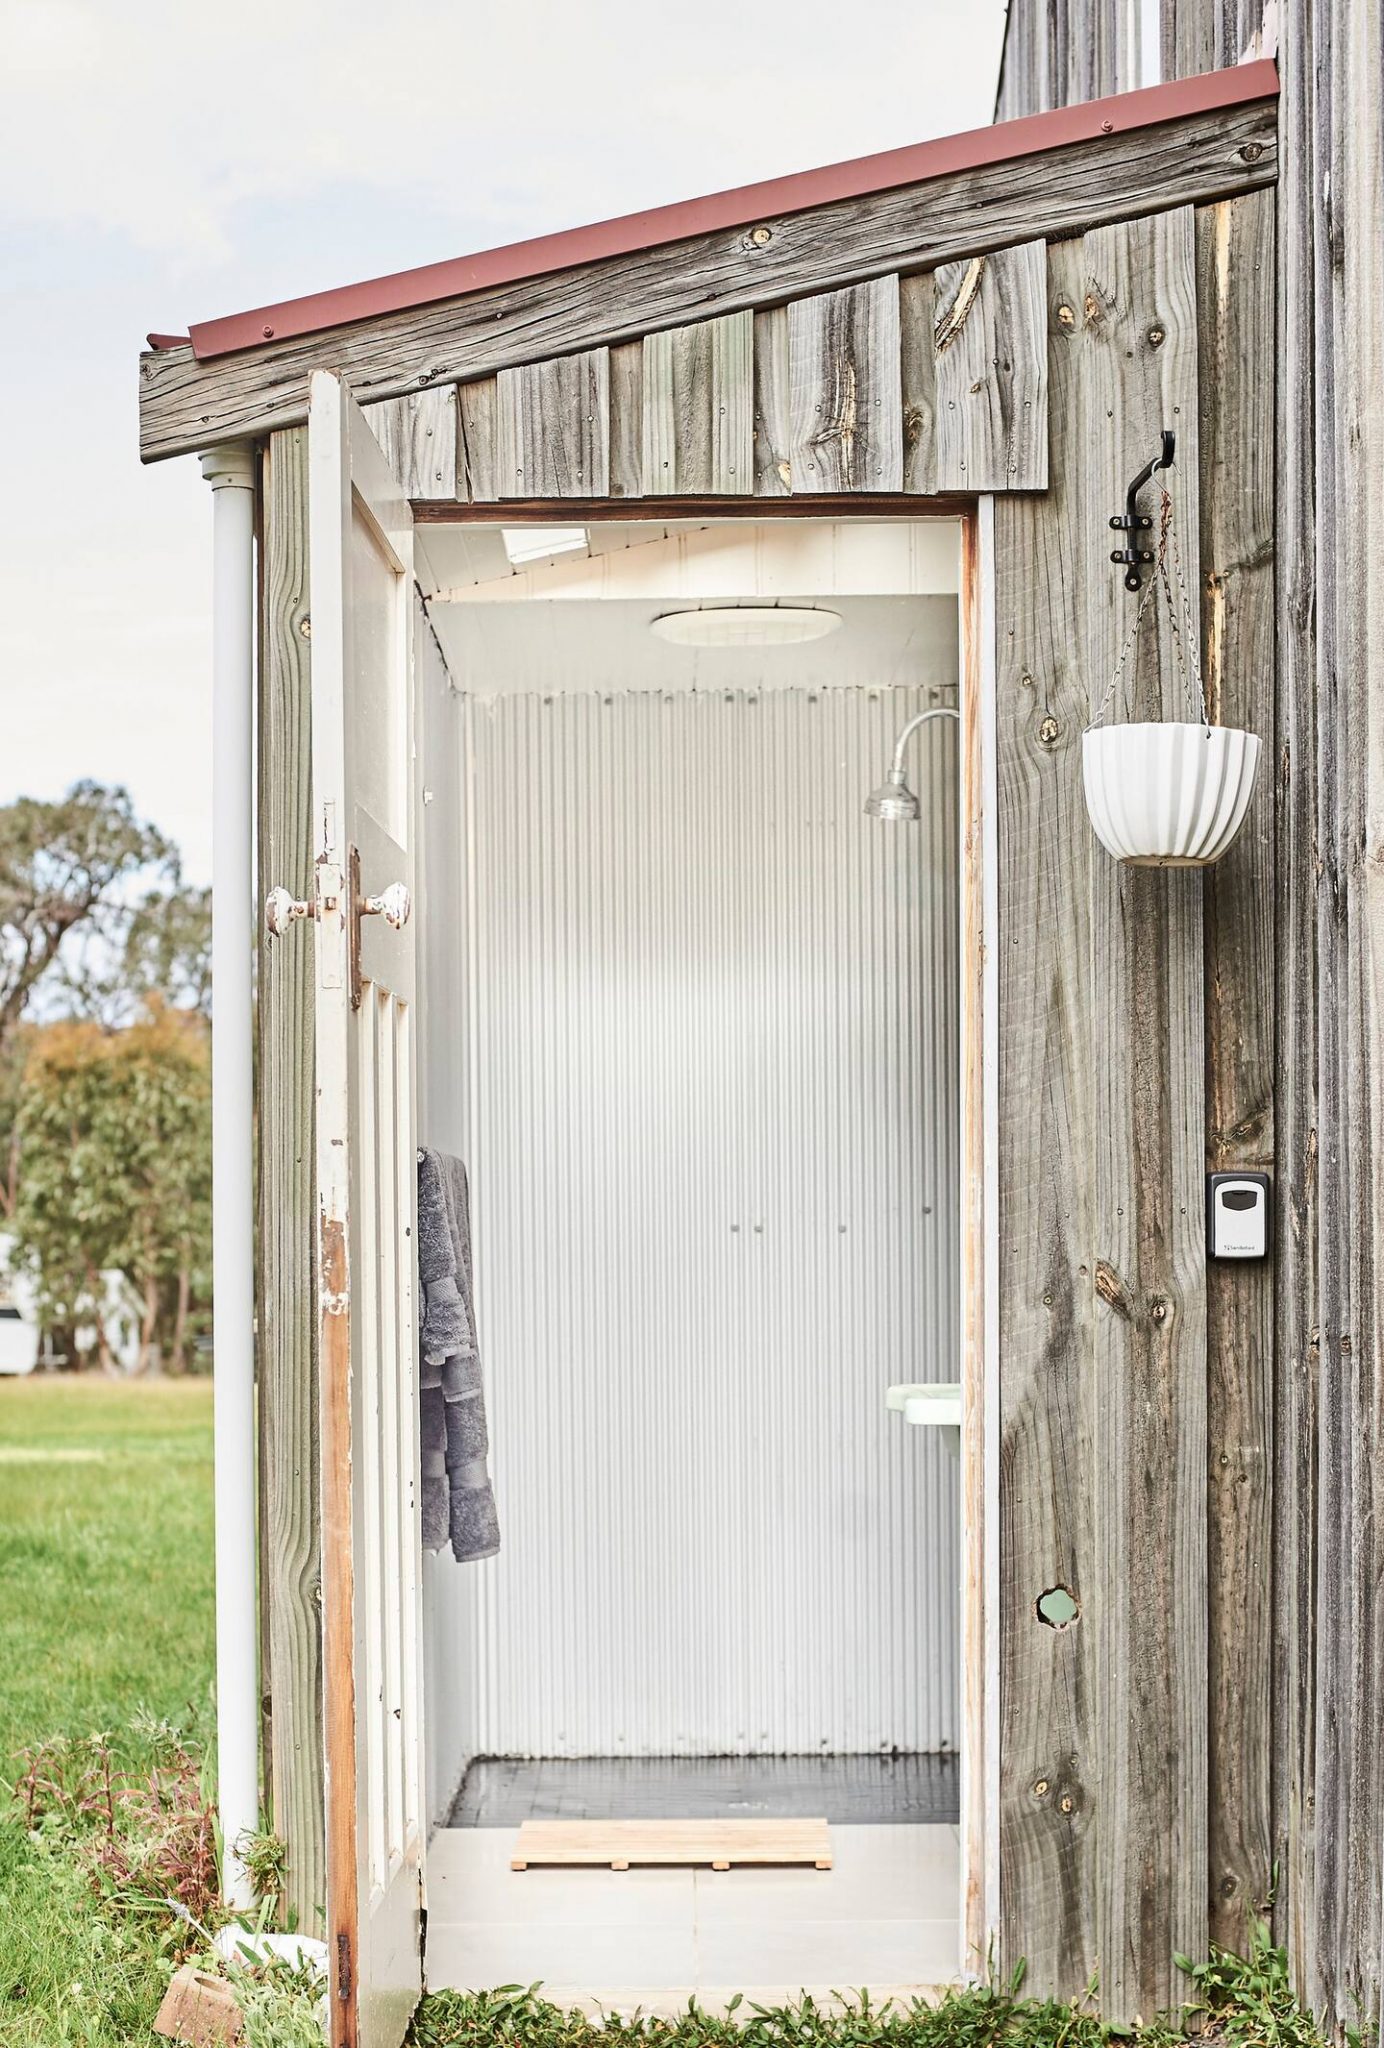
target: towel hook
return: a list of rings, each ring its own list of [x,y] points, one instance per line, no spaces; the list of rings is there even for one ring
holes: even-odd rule
[[[1130,538],[1129,544],[1111,552],[1110,560],[1117,565],[1126,565],[1125,588],[1132,592],[1139,591],[1142,582],[1141,565],[1154,561],[1154,550],[1133,545],[1133,536],[1151,530],[1153,523],[1151,515],[1141,514],[1136,507],[1138,494],[1157,470],[1173,466],[1175,451],[1175,432],[1165,428],[1161,434],[1161,453],[1149,461],[1128,485],[1125,513],[1110,517],[1110,529],[1126,533]]]

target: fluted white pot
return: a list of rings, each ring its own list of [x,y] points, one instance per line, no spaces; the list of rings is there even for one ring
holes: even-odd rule
[[[1244,823],[1254,786],[1260,752],[1259,736],[1239,729],[1167,722],[1111,725],[1089,729],[1083,739],[1083,771],[1087,807],[1095,833],[1111,855],[1132,865],[1199,866],[1215,862],[1229,849]]]

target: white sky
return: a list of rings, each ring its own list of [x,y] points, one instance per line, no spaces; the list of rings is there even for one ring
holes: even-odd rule
[[[127,783],[141,809],[181,842],[189,875],[205,880],[209,864],[209,495],[192,457],[142,470],[137,455],[136,356],[147,331],[185,332],[189,322],[580,223],[984,124],[991,118],[1003,0],[700,0],[674,7],[607,0],[599,8],[541,0],[501,8],[476,1],[248,0],[199,8],[183,0],[0,0],[0,275],[7,304],[0,332],[7,448],[0,508],[0,796],[57,794],[79,775]]]

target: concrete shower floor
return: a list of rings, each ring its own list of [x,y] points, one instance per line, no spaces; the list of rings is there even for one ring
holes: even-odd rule
[[[508,1827],[446,1828],[435,1833],[428,1853],[427,1988],[475,1990],[542,1980],[543,1995],[560,2004],[677,2011],[693,1995],[714,2011],[737,1991],[762,2003],[868,1988],[873,1996],[936,1990],[960,1976],[959,1829],[952,1825],[832,1825],[833,1870],[783,1869],[706,1870],[508,1869],[517,1831]]]
[[[517,1826],[526,1819],[554,1819],[823,1817],[844,1824],[956,1822],[959,1817],[959,1759],[954,1753],[903,1755],[531,1759],[478,1759],[469,1766],[449,1817],[450,1827]]]

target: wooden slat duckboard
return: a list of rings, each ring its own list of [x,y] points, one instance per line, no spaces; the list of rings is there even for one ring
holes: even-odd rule
[[[604,1866],[618,1870],[637,1865],[708,1865],[713,1869],[728,1869],[735,1865],[810,1865],[823,1871],[833,1867],[829,1831],[825,1818],[771,1820],[690,1820],[528,1821],[521,1826],[511,1868],[519,1872],[535,1865]]]

